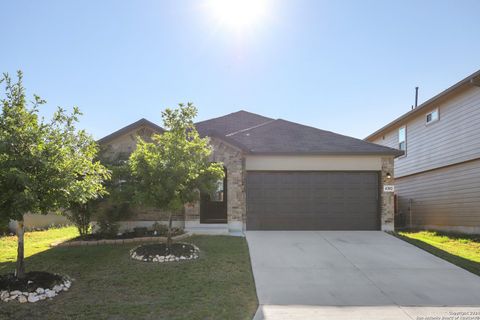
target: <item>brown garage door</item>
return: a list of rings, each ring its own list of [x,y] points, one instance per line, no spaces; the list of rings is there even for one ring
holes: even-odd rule
[[[378,230],[380,224],[379,212],[378,189],[379,177],[377,172],[293,172],[289,171],[273,172],[254,172],[247,172],[247,230]]]

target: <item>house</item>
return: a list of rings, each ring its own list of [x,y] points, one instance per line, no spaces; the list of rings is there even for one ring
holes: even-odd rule
[[[480,70],[479,70],[417,107],[368,136],[367,141],[403,150],[406,154],[395,159],[395,176],[397,200],[397,212],[407,226],[420,228],[473,233],[480,233]]]
[[[186,206],[183,212],[175,213],[174,224],[191,231],[214,230],[221,232],[237,232],[245,230],[394,230],[394,210],[393,193],[384,190],[384,185],[393,185],[394,158],[404,153],[399,150],[280,119],[274,119],[243,111],[196,123],[196,128],[202,136],[208,136],[213,147],[212,161],[224,163],[226,177],[215,194],[202,194],[198,202]],[[162,133],[163,129],[147,120],[142,119],[99,140],[105,157],[115,157],[121,154],[125,156],[134,150],[137,136],[147,137],[154,133]],[[147,226],[156,221],[166,222],[165,214],[153,209],[138,209],[134,221],[125,222],[128,227],[139,225]]]

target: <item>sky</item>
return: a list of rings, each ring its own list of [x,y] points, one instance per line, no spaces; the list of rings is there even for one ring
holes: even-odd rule
[[[2,35],[0,39],[0,71],[13,74],[18,70],[24,71],[24,84],[29,95],[38,94],[49,103],[40,110],[47,119],[58,106],[69,109],[77,105],[84,114],[78,124],[98,139],[143,117],[161,125],[161,111],[180,102],[193,102],[199,110],[198,121],[224,115],[241,109],[271,117],[284,119],[359,138],[363,138],[409,110],[414,102],[414,87],[420,86],[419,102],[427,100],[480,68],[480,18],[480,0],[406,0],[398,1],[376,0],[352,1],[340,0],[256,0],[232,1],[233,10],[218,0],[122,1],[118,0],[44,1],[0,0],[0,20],[2,24]]]

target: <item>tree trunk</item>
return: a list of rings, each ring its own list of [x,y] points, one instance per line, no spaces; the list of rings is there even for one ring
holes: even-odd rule
[[[169,221],[167,235],[167,240],[166,247],[167,245],[167,249],[169,252],[171,247],[172,241],[172,221],[173,215],[171,211],[169,214]]]
[[[24,254],[24,221],[22,220],[17,222],[17,228],[18,248],[17,252],[16,273],[16,277],[22,280],[25,276]]]

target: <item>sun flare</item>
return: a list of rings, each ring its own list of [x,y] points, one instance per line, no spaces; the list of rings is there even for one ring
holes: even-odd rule
[[[210,10],[217,21],[223,25],[239,30],[244,29],[260,22],[266,17],[267,9],[267,0],[209,0],[208,5]]]

